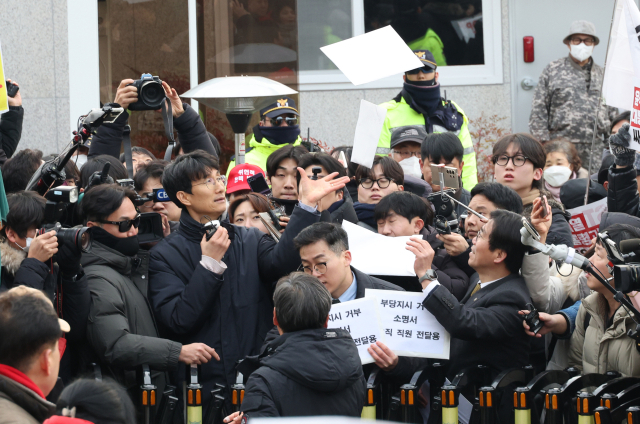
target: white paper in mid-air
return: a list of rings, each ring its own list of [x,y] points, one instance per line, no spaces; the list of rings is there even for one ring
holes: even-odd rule
[[[375,298],[384,333],[384,343],[399,356],[417,357],[443,359],[449,359],[450,347],[450,335],[431,313],[421,304],[426,296],[422,293],[415,293],[391,290],[383,290],[365,289],[365,299]]]
[[[419,59],[391,26],[388,26],[339,42],[321,48],[322,52],[337,66],[354,85],[359,85],[374,81],[424,66]]]
[[[363,365],[375,362],[371,355],[368,352],[368,347],[372,344],[378,341],[384,342],[381,325],[374,298],[367,299],[363,298],[347,302],[333,304],[329,316],[328,328],[340,328],[349,332],[357,347],[360,358]]]
[[[406,243],[411,237],[407,236],[399,237],[388,237],[373,232],[344,220],[342,226],[348,234],[349,248],[352,255],[352,266],[365,274],[374,275],[409,276],[415,276],[414,266],[415,256],[412,252],[406,249]]]
[[[383,126],[386,114],[386,108],[374,104],[365,100],[361,100],[359,115],[356,127],[353,147],[351,161],[369,168],[371,168],[374,160],[378,143]]]

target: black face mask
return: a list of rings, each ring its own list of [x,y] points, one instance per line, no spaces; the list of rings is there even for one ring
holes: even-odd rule
[[[404,82],[403,95],[408,103],[420,113],[426,113],[428,117],[433,115],[441,102],[440,86],[437,82],[434,86],[435,79],[428,81],[410,81]],[[407,97],[411,97],[411,102],[408,101]],[[410,96],[406,96],[407,93]]]
[[[91,231],[94,241],[98,242],[128,257],[135,256],[139,250],[139,244],[137,235],[131,237],[121,238],[116,237],[99,227],[93,227]]]
[[[276,145],[287,144],[293,144],[296,140],[300,134],[300,130],[298,124],[293,126],[267,127],[261,126],[260,131],[263,137],[267,138],[271,143]]]

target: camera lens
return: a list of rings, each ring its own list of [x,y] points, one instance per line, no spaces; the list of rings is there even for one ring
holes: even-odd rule
[[[165,97],[165,93],[163,88],[161,84],[155,81],[151,81],[143,84],[140,91],[140,100],[148,106],[156,108],[160,108]]]
[[[61,228],[57,229],[57,235],[59,244],[62,245],[68,244],[74,246],[79,253],[81,251],[86,253],[90,251],[92,243],[92,238],[90,232],[87,231],[89,227],[82,227],[80,228]]]

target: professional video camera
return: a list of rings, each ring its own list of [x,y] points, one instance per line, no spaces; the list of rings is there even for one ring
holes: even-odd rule
[[[138,229],[138,237],[140,244],[153,243],[158,242],[164,238],[162,220],[162,216],[156,212],[140,213],[140,223]],[[131,189],[136,193],[136,197],[132,201],[136,207],[138,207],[149,201],[158,202],[165,202],[170,201],[164,189],[154,189],[153,192],[143,193],[142,196],[135,191],[135,185],[133,179],[120,179],[115,182],[123,187]]]
[[[88,114],[80,117],[78,121],[78,129],[74,132],[74,136],[70,145],[59,155],[55,158],[43,163],[33,175],[27,185],[26,190],[33,190],[44,196],[50,189],[62,185],[66,179],[64,168],[79,146],[83,145],[90,136],[95,133],[98,127],[105,123],[113,123],[125,109],[121,108],[116,108],[106,105],[101,108],[90,110]]]
[[[141,75],[140,79],[136,80],[132,83],[127,85],[136,87],[138,91],[138,101],[129,105],[128,109],[133,111],[156,110],[160,109],[166,97],[162,82],[158,76],[154,76],[146,73]]]
[[[92,242],[92,238],[88,227],[83,227],[63,228],[62,224],[58,221],[63,218],[69,210],[69,206],[75,206],[78,200],[78,188],[70,186],[61,186],[48,191],[44,196],[47,200],[45,207],[44,223],[43,227],[37,230],[36,234],[40,235],[50,231],[55,231],[59,246],[67,245],[72,247],[73,251],[77,254],[90,251]]]
[[[608,267],[614,278],[617,289],[626,294],[631,292],[640,290],[640,239],[636,239],[624,240],[620,242],[620,248],[619,250],[614,241],[609,238],[608,234],[605,230],[603,233],[598,234],[598,239],[607,252],[607,256],[609,261]]]

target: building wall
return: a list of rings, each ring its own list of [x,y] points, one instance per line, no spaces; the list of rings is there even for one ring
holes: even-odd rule
[[[71,139],[69,128],[69,78],[67,0],[0,0],[0,41],[2,49],[5,76],[19,82],[25,112],[22,138],[18,149],[37,148],[47,154],[60,151]]]
[[[315,91],[304,91],[300,93],[301,129],[304,137],[309,126],[311,137],[333,146],[352,145],[359,111],[360,100],[363,99],[378,104],[391,99],[399,93],[399,89],[371,89],[367,90]],[[509,21],[509,11],[508,0],[502,0],[502,52],[504,80],[502,84],[470,86],[443,86],[441,90],[443,97],[445,89],[447,98],[456,102],[464,111],[472,122],[471,131],[477,131],[479,126],[473,122],[483,115],[488,118],[494,115],[503,119],[498,121],[498,126],[506,131],[511,129],[511,91]]]

